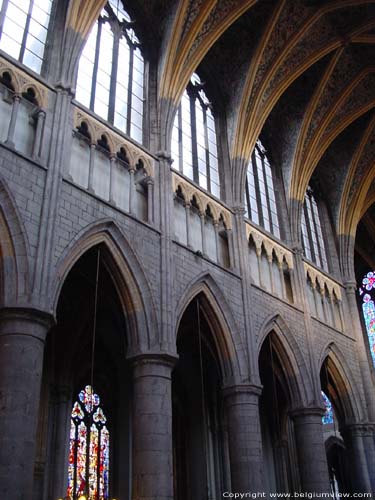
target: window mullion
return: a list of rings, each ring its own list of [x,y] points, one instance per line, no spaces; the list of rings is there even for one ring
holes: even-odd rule
[[[90,103],[90,108],[93,112],[94,110],[96,90],[97,76],[99,63],[100,45],[102,25],[103,21],[101,17],[99,17],[98,22],[98,26],[96,43],[95,54],[94,64],[92,78],[91,94]]]
[[[206,106],[202,106],[203,114],[203,121],[204,133],[205,147],[206,165],[207,187],[208,191],[211,192],[211,180],[210,169],[209,148],[208,138],[207,119],[207,110]]]
[[[134,53],[134,49],[133,45],[130,46],[129,57],[129,64],[128,87],[128,91],[127,114],[127,134],[130,135],[131,133],[131,119],[132,101],[132,97],[133,75]]]
[[[259,217],[259,224],[264,227],[264,222],[263,209],[261,199],[260,186],[259,182],[258,169],[258,164],[256,160],[256,156],[255,149],[252,155],[252,165],[254,177],[254,181],[256,196],[257,205]]]
[[[265,163],[264,156],[263,156],[261,162],[262,160],[263,181],[264,179],[265,189],[265,194],[267,207],[269,223],[270,223],[270,227],[271,233],[274,233],[274,228],[272,219],[270,202],[269,193],[269,188],[267,179]]]
[[[108,121],[114,123],[115,104],[116,96],[117,77],[118,71],[119,47],[119,45],[121,34],[118,30],[113,30],[114,34],[112,52],[112,61],[111,76],[110,85],[109,98]]]
[[[317,265],[319,256],[317,255],[316,254],[315,245],[314,226],[312,210],[311,198],[308,194],[306,201],[306,214],[307,228],[309,236],[310,244],[310,250],[312,257],[312,259]],[[308,210],[307,205],[309,205],[310,210]]]
[[[312,215],[314,227],[315,228],[316,240],[316,244],[318,251],[320,262],[320,266],[323,267],[324,267],[324,260],[323,258],[321,245],[319,240],[318,221],[316,221],[316,216],[314,208],[312,202],[311,203]]]
[[[251,220],[251,208],[250,197],[249,186],[248,175],[246,171],[245,189],[245,193],[247,209],[247,215]]]
[[[193,180],[199,185],[199,171],[198,164],[197,141],[196,119],[195,104],[195,96],[188,92],[190,103],[191,127],[192,149],[192,153],[193,175]]]
[[[0,12],[0,38],[1,38],[3,30],[4,23],[6,15],[7,7],[8,9],[9,0],[3,0],[3,3],[2,8]]]
[[[183,140],[182,119],[182,106],[180,102],[178,109],[178,113],[177,118],[178,116],[178,137],[179,157],[180,160],[179,165],[179,170],[182,174],[183,172],[183,160],[184,162],[183,153]]]
[[[32,0],[30,2],[27,16],[24,30],[22,39],[20,52],[19,57],[19,61],[22,62],[23,60],[24,55],[25,51],[27,38],[29,30],[31,17],[34,1]]]

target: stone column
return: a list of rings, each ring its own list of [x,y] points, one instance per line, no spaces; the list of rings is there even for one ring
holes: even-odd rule
[[[93,180],[94,182],[94,171],[95,155],[96,147],[95,143],[91,143],[90,145],[89,166],[88,187],[88,192],[94,193]]]
[[[215,241],[216,262],[219,264],[220,263],[219,252],[219,222],[216,220],[214,220],[214,223]]]
[[[293,418],[298,459],[301,484],[301,491],[311,493],[316,492],[321,493],[326,492],[330,493],[330,486],[327,461],[323,437],[322,420],[324,410],[319,407],[305,408],[291,412],[291,417]]]
[[[202,252],[203,256],[207,256],[206,247],[205,228],[205,213],[204,211],[200,211],[199,213],[201,228],[201,232],[202,248]]]
[[[171,372],[176,359],[171,355],[144,355],[133,358],[134,368],[133,436],[132,493],[132,500],[173,500],[173,460],[172,437],[172,408],[171,385]]]
[[[189,202],[185,202],[184,206],[185,210],[186,230],[186,243],[188,248],[192,248],[190,234],[190,206],[191,206]]]
[[[72,408],[71,389],[66,386],[57,386],[54,391],[52,403],[50,409],[53,415],[54,422],[53,429],[53,438],[50,444],[49,455],[48,459],[50,463],[50,477],[52,492],[52,498],[64,498],[67,487],[67,468],[69,453],[69,441],[70,421]]]
[[[369,471],[374,474],[375,465],[373,453],[365,447],[367,430],[365,425],[357,424],[353,424],[340,430],[343,436],[350,455],[351,471],[351,486],[354,491],[359,493],[372,492]],[[372,463],[368,465],[366,454],[368,450],[369,459]],[[373,436],[371,436],[372,440],[372,448],[374,447]],[[366,443],[368,445],[371,443]]]
[[[31,309],[25,309],[8,308],[0,311],[0,460],[0,498],[8,500],[28,500],[32,498],[34,466],[36,447],[36,437],[45,339],[49,328],[52,324],[52,317],[42,312]]]
[[[114,177],[116,166],[116,156],[113,152],[110,155],[110,169],[109,190],[109,201],[110,203],[115,205],[114,186]]]
[[[14,148],[15,147],[14,140],[14,136],[17,119],[18,111],[21,98],[18,94],[15,94],[13,98],[13,103],[10,121],[8,131],[7,138],[5,142],[5,144],[9,145],[9,146]]]
[[[152,224],[154,220],[154,180],[152,177],[148,177],[146,181],[147,189],[147,223]]]
[[[42,140],[42,135],[44,127],[45,120],[46,114],[44,110],[40,109],[39,109],[36,114],[36,128],[34,141],[32,154],[32,158],[35,159],[40,159]]]
[[[263,491],[262,478],[262,448],[260,424],[259,411],[259,397],[261,393],[261,387],[253,385],[239,385],[224,388],[224,392],[228,431],[231,477],[231,490],[234,492],[254,492]]]
[[[134,181],[135,173],[135,168],[131,166],[128,171],[129,171],[129,213],[133,215],[134,215],[134,207],[135,187]]]

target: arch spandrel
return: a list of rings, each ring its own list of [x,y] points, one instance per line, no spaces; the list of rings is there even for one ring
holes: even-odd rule
[[[102,220],[87,227],[76,236],[67,248],[57,264],[55,274],[52,282],[51,307],[55,312],[63,284],[68,274],[80,257],[93,247],[100,246],[104,249],[103,256],[104,262],[114,282],[128,325],[129,337],[129,356],[156,351],[158,352],[163,344],[160,338],[157,314],[150,286],[139,261],[133,249],[122,232],[112,220]]]

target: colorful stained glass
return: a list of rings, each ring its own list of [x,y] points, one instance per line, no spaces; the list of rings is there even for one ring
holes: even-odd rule
[[[81,495],[85,495],[88,500],[107,500],[109,493],[109,432],[105,424],[107,420],[102,409],[99,405],[100,399],[98,395],[94,393],[92,387],[88,385],[79,394],[79,400],[74,403],[71,415],[69,459],[68,468],[68,484],[66,497],[70,500],[76,500]]]
[[[322,419],[323,424],[332,424],[333,422],[333,412],[332,405],[329,399],[326,394],[322,391],[321,392],[321,393],[324,403],[326,409]]]
[[[368,337],[369,340],[370,350],[374,366],[375,366],[375,302],[374,304],[375,296],[375,272],[370,271],[364,277],[362,281],[362,286],[359,290],[359,293],[362,299],[362,305],[363,315]]]

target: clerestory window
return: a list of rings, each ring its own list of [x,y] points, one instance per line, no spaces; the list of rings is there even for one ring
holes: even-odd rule
[[[79,394],[78,399],[73,406],[70,423],[70,439],[68,473],[68,484],[66,498],[70,500],[76,500],[83,496],[89,499],[109,499],[109,432],[106,424],[107,420],[100,405],[100,399],[89,384]]]
[[[302,240],[304,253],[306,257],[324,270],[328,271],[328,267],[326,251],[322,230],[318,206],[311,187],[308,187],[305,195],[305,199],[302,212],[301,228],[302,230]]]
[[[140,48],[140,43],[133,28],[133,23],[130,17],[124,9],[121,0],[110,0],[103,9],[88,38],[80,59],[77,80],[76,99],[91,110],[142,144],[143,128],[144,90],[144,60]]]
[[[245,205],[246,211],[245,216],[271,233],[280,239],[280,232],[274,186],[272,168],[262,143],[258,139],[247,169],[247,173],[245,187]]]
[[[52,5],[52,0],[3,0],[0,13],[0,49],[38,73],[41,72],[49,25]]]
[[[193,74],[189,84],[183,95],[175,117],[172,135],[172,156],[175,168],[215,196],[220,197],[220,186],[218,166],[217,142],[215,124],[211,105],[203,89],[203,84],[197,74]]]

